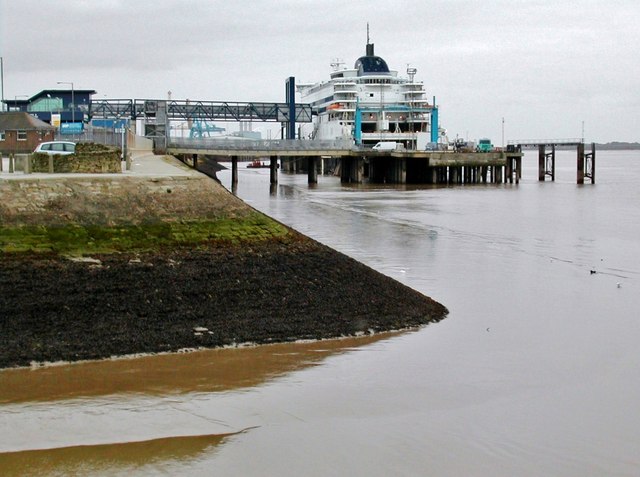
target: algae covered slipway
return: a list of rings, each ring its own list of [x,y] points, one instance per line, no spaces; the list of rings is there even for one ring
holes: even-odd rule
[[[119,174],[36,174],[0,179],[0,367],[26,366],[34,363],[96,359],[129,354],[175,351],[192,348],[338,337],[419,326],[442,319],[447,313],[445,306],[349,258],[290,229],[249,207],[208,176],[191,170],[171,157],[146,156],[135,158],[132,171]]]

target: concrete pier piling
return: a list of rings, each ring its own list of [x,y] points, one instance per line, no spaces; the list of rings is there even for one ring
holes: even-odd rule
[[[270,183],[273,184],[277,184],[277,165],[278,167],[277,161],[278,157],[274,155],[270,156]]]
[[[317,165],[319,161],[317,160],[320,158],[314,157],[309,157],[308,160],[308,184],[317,184],[318,181],[317,176]]]
[[[364,161],[362,157],[354,156],[348,156],[342,158],[341,166],[340,170],[341,174],[341,182],[346,183],[360,183],[363,181],[364,173]],[[370,176],[371,174],[371,168],[370,170]]]
[[[232,166],[232,179],[231,181],[233,185],[237,185],[238,181],[238,156],[234,154],[231,158]]]
[[[577,184],[584,184],[586,178],[590,180],[593,185],[595,182],[595,143],[591,143],[591,152],[585,152],[585,146],[583,142],[577,146]]]
[[[539,181],[545,181],[548,175],[552,181],[555,181],[555,171],[556,149],[556,145],[551,143],[551,152],[546,152],[546,144],[539,144],[538,147],[539,152],[538,155],[538,177]]]
[[[515,156],[507,156],[505,168],[505,180],[510,183],[514,183],[519,184],[521,176],[521,157]]]

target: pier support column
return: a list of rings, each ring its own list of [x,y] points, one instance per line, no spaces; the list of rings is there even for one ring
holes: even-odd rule
[[[363,158],[359,157],[350,157],[346,156],[341,158],[341,182],[346,183],[361,183],[362,181],[364,170],[364,163]]]
[[[519,157],[515,156],[505,155],[505,180],[512,184],[515,180],[515,184],[519,184],[520,177],[521,171],[521,162]]]
[[[273,184],[277,184],[277,156],[270,156],[270,183]]]
[[[451,171],[448,171],[448,167],[444,166],[445,167],[439,167],[439,183],[444,183],[444,184],[448,183],[449,178],[448,173]]]
[[[577,145],[577,184],[584,184],[584,171],[585,167],[584,161],[585,163],[584,156],[584,145],[585,144],[581,143]]]
[[[392,158],[391,175],[390,182],[398,184],[406,184],[406,158]]]
[[[438,182],[438,175],[437,168],[435,167],[430,167],[429,170],[430,174],[430,178],[431,184],[437,184]]]
[[[232,165],[232,185],[237,185],[238,181],[238,156],[233,156],[231,157]]]
[[[538,165],[539,181],[545,181],[546,172],[545,169],[545,161],[546,157],[545,154],[545,145],[543,144],[538,145],[539,150]]]
[[[595,147],[595,143],[591,143],[591,153],[585,153],[585,177],[590,178],[593,185],[595,182],[595,164],[596,158]]]
[[[553,144],[552,147],[551,153],[546,154],[545,158],[546,158],[547,163],[546,170],[546,174],[550,176],[552,181],[555,181],[555,144]],[[549,159],[551,163],[549,168],[549,166],[548,161],[549,163]]]
[[[340,171],[341,183],[346,183],[350,182],[349,180],[350,176],[349,175],[351,164],[351,158],[349,157],[342,157],[340,160]]]
[[[577,184],[584,184],[585,177],[591,180],[592,185],[595,183],[595,143],[592,143],[590,153],[585,153],[585,147],[584,143],[577,144]]]
[[[318,157],[309,157],[308,160],[308,184],[317,184],[318,180],[317,179],[317,167]]]
[[[364,162],[363,158],[359,157],[354,157],[353,160],[352,182],[358,183],[362,183],[364,174]]]

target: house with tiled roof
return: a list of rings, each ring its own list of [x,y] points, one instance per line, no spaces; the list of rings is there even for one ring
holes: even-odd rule
[[[7,155],[13,153],[30,153],[42,142],[54,140],[55,128],[43,121],[25,112],[5,112],[0,114],[0,154]]]

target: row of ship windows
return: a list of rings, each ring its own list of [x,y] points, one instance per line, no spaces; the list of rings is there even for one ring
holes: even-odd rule
[[[339,98],[335,98],[335,94],[330,96],[326,97],[313,102],[311,105],[313,107],[317,107],[321,104],[329,103],[335,99],[338,100],[348,101],[347,97],[346,99]],[[376,93],[368,93],[369,98],[374,98]],[[340,92],[336,92],[336,94],[341,94]],[[415,97],[413,101],[416,101]]]
[[[364,79],[366,80],[362,80],[359,82],[366,84],[391,84],[392,82],[390,79]],[[393,82],[397,83],[397,81]]]

